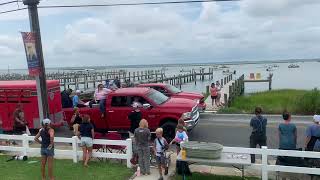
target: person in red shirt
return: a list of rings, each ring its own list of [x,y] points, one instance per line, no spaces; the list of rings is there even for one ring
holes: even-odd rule
[[[218,90],[214,83],[212,83],[210,89],[210,93],[212,101],[212,106],[213,108],[215,103],[218,107],[217,97],[218,95]]]

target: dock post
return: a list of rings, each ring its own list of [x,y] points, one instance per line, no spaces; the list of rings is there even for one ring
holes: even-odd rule
[[[210,86],[208,84],[206,87],[206,95],[209,95],[210,94],[209,89]]]

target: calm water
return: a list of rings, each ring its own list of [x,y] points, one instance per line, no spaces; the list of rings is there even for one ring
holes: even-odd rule
[[[272,87],[274,89],[307,89],[320,88],[320,78],[318,78],[317,73],[320,68],[320,62],[306,62],[302,63],[297,63],[301,68],[288,68],[289,63],[282,63],[274,64],[280,66],[272,69],[275,69],[270,73],[274,73]],[[241,65],[228,65],[230,71],[237,70],[237,76],[244,74],[248,80],[250,73],[261,73],[263,79],[267,78],[270,72],[266,71],[267,67],[272,64],[245,64]],[[220,79],[224,77],[222,70],[217,70],[214,74],[214,79],[209,81],[207,80],[203,82],[198,81],[196,86],[192,83],[186,84],[181,87],[184,90],[195,92],[205,92],[205,86]],[[182,69],[186,71],[193,69],[199,70],[200,66],[181,65],[183,66],[170,67],[166,67],[166,75],[171,76],[181,74],[180,70]],[[245,90],[247,93],[268,90],[268,83],[246,83]],[[132,72],[136,71],[151,70],[159,70],[161,67],[155,67],[149,68],[143,67],[139,68],[135,67],[136,68],[120,68]],[[27,73],[27,70],[11,70],[10,73]],[[54,72],[58,71],[62,72],[61,70],[48,68],[46,71],[49,72]],[[3,73],[7,73],[7,70],[0,70],[0,74]],[[206,65],[208,66],[201,66],[206,68],[214,66]]]

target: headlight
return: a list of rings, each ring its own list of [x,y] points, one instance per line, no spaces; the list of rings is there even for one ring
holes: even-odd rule
[[[200,102],[199,98],[196,102],[197,102],[198,105]]]
[[[191,119],[191,112],[186,112],[185,114],[184,112],[182,116],[185,118],[183,119]]]

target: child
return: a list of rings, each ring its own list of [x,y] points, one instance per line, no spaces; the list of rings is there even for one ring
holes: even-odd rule
[[[168,144],[165,138],[162,137],[163,133],[163,129],[161,128],[157,128],[156,131],[156,137],[157,137],[154,142],[154,150],[156,153],[156,158],[158,166],[160,176],[159,180],[163,180],[162,169],[163,168],[165,169],[165,173],[163,174],[167,175],[168,173],[168,167],[166,167],[165,158],[165,151],[168,147]]]
[[[180,143],[183,141],[188,141],[188,137],[185,130],[183,125],[179,124],[177,126],[177,130],[175,138],[169,143],[171,144],[176,143],[177,147],[177,155],[180,151]]]

